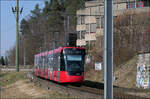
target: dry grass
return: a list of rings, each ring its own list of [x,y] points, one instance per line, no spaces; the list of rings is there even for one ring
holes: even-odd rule
[[[1,72],[0,76],[1,80],[0,79],[1,87],[0,93],[1,93],[0,99],[13,99],[17,98],[19,99],[23,98],[30,99],[37,98],[35,99],[39,98],[44,99],[42,98],[50,99],[63,98],[68,99],[73,98],[73,96],[69,96],[65,93],[57,91],[51,90],[47,90],[41,87],[36,86],[34,83],[29,81],[29,79],[25,78],[25,75],[28,73],[26,72]]]
[[[125,64],[121,64],[123,65],[115,68],[114,69],[114,77],[115,75],[114,85],[121,87],[128,88],[135,88],[136,86],[136,76],[137,70],[135,69],[137,69],[136,65],[137,61],[137,57],[135,57],[129,61]],[[103,79],[102,81],[103,76],[102,69],[101,71],[97,71],[93,69],[91,69],[85,73],[85,80],[95,81],[98,82],[102,82],[103,84]]]
[[[136,83],[137,67],[137,56],[134,57],[130,60],[118,67],[115,67],[114,70],[114,74],[115,78],[114,83],[114,93],[115,91],[128,94],[136,96],[144,97],[145,98],[149,98],[150,96],[150,91],[148,88],[147,90],[143,89],[139,89],[136,87]],[[102,84],[105,82],[103,81],[102,80],[102,71],[96,71],[93,69],[91,69],[85,73],[85,80],[92,81],[93,83],[96,82],[100,84],[100,83]]]
[[[0,85],[3,87],[8,85],[14,83],[19,80],[26,79],[25,76],[28,72],[16,72],[12,71],[14,72],[6,71],[1,71],[0,73],[0,77],[1,81],[0,79]]]
[[[114,77],[115,75],[116,80],[114,82],[115,85],[120,87],[131,88],[136,88],[136,81],[137,67],[137,57],[135,57],[129,61],[125,64],[124,64],[118,68],[115,68]]]

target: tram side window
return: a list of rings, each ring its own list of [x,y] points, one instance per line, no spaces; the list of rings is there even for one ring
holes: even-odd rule
[[[38,65],[38,56],[36,59],[36,64],[35,68],[37,69]]]
[[[55,56],[56,60],[55,63],[56,61],[56,67],[58,70],[58,53],[56,53],[56,58]]]
[[[42,69],[44,69],[44,63],[45,61],[44,56],[42,56]]]
[[[44,69],[46,69],[46,56],[44,56]]]
[[[53,55],[49,55],[51,56],[50,59],[50,68],[53,69]]]
[[[48,70],[49,66],[48,63],[49,65],[48,61],[49,63],[48,59],[48,55],[46,56],[47,62],[47,68]]]
[[[40,60],[39,64],[40,64],[39,68],[41,69],[42,65],[42,57],[40,55]]]
[[[54,59],[55,63],[55,70],[58,70],[59,66],[59,60],[58,62],[59,58],[58,60],[59,54],[60,53],[56,53],[55,56],[55,61]]]
[[[48,55],[48,65],[51,70],[52,68],[53,65],[52,64],[53,59],[52,55]]]
[[[38,61],[37,66],[38,64],[37,68],[39,69],[39,67],[40,63],[39,65],[40,58],[38,56]]]
[[[42,69],[44,69],[45,65],[45,56],[43,56],[43,62]]]
[[[57,63],[58,66],[58,70],[60,70],[60,53],[58,53],[57,60],[58,65]]]
[[[56,53],[55,56],[55,69],[58,70],[58,65],[59,67],[58,62],[58,57],[59,53]]]
[[[44,56],[44,70],[46,67],[46,56]]]
[[[38,58],[37,56],[36,67],[37,69],[38,66]]]
[[[39,57],[39,62],[38,60],[39,66],[39,70],[41,66],[41,57]]]
[[[40,70],[42,66],[42,56],[40,56]]]
[[[56,56],[56,62],[55,60],[56,64],[56,69],[59,70],[60,70],[60,53],[57,53]]]
[[[41,60],[41,57],[39,57],[39,63],[38,61],[39,65],[39,70],[40,68],[41,62],[40,64]]]
[[[58,53],[56,53],[55,59],[56,59],[55,61],[56,63],[55,62],[56,70],[58,70]]]
[[[48,56],[46,54],[45,59],[45,67],[47,70],[48,66]]]
[[[55,69],[54,65],[55,67],[55,61],[54,63],[55,58],[53,53],[52,58],[53,56],[52,60],[53,58],[52,63],[52,67],[54,71]]]
[[[34,68],[36,68],[36,56],[34,59]]]
[[[38,68],[39,64],[39,57],[37,57],[36,62],[36,68]]]
[[[50,55],[48,55],[48,68],[50,68]]]
[[[52,58],[52,66],[53,70],[55,70],[55,66],[54,68],[55,64],[55,57],[53,53]]]
[[[38,57],[36,57],[35,60],[35,68],[37,68],[38,64]]]
[[[35,57],[34,63],[35,69],[37,65],[37,57]]]
[[[60,57],[60,69],[61,71],[65,71],[65,64],[64,60],[64,56],[61,52]]]

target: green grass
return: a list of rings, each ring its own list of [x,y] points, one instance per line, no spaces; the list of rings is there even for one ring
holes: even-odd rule
[[[25,74],[28,72],[12,72],[8,71],[10,72],[6,71],[8,72],[4,71],[6,72],[3,71],[1,72],[0,73],[0,84],[2,87],[16,82],[17,81],[22,79],[26,79],[25,76]]]

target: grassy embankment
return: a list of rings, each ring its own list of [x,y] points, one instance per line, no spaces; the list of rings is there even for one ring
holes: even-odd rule
[[[58,90],[59,91],[53,90],[47,90],[42,87],[39,87],[35,84],[25,77],[28,72],[27,71],[25,72],[16,72],[1,71],[0,74],[0,86],[1,90],[0,91],[1,94],[0,98],[12,98],[12,99],[16,98],[20,99],[21,98],[28,98],[26,99],[35,98],[46,98],[51,99],[62,98],[69,99],[74,97],[75,96],[68,95],[68,94]]]
[[[135,57],[134,57],[130,60],[123,64],[117,67],[114,66],[114,86],[118,86],[113,88],[115,89],[113,90],[118,90],[119,87],[120,92],[125,93],[126,93],[138,96],[145,97],[145,98],[150,97],[150,89],[137,88],[136,86],[136,82],[137,68],[137,63],[138,59],[136,55]],[[102,81],[102,71],[96,71],[93,69],[91,69],[87,72],[86,73],[85,78],[86,80],[99,83],[99,85],[104,83],[104,81]]]
[[[12,84],[19,80],[24,80],[27,78],[23,77],[28,73],[26,72],[15,72],[5,71],[1,71],[0,74],[0,80],[1,78],[0,82],[2,87]]]
[[[114,85],[118,86],[119,87],[132,88],[136,88],[136,77],[137,69],[136,71],[137,67],[137,58],[135,55],[135,57],[123,64],[119,66],[118,67],[114,66],[114,78],[115,76],[114,81]],[[104,83],[104,81],[102,81],[103,74],[101,69],[101,71],[97,71],[93,69],[95,68],[91,69],[87,72],[86,71],[85,79],[88,80],[98,82]]]

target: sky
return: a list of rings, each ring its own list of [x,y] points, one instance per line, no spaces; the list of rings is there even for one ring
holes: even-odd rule
[[[15,45],[16,37],[16,17],[12,12],[12,7],[15,7],[16,5],[16,0],[0,0],[0,31],[1,35],[0,40],[1,42],[0,47],[1,45],[0,50],[0,54],[1,56],[5,56],[6,54],[5,52],[11,48]],[[23,11],[19,18],[20,18],[19,22],[20,21],[24,18],[27,18],[29,16],[31,9],[32,11],[37,3],[38,3],[41,9],[42,8],[44,7],[44,1],[46,0],[20,0],[19,3],[20,8],[23,7]]]

